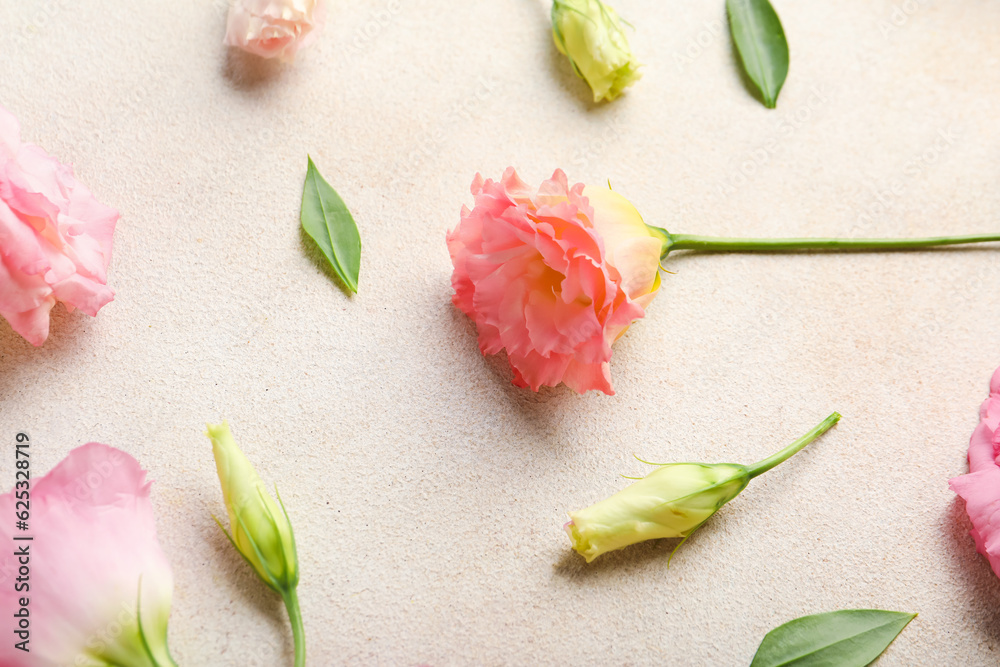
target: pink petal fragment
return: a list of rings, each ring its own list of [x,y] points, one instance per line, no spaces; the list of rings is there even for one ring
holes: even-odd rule
[[[977,550],[987,558],[995,574],[1000,578],[1000,463],[997,459],[1000,448],[1000,431],[997,426],[1000,421],[1000,368],[991,377],[990,395],[982,405],[980,411],[981,420],[972,434],[968,455],[970,473],[949,480],[949,486],[966,502],[966,510],[973,526],[970,532],[977,546]]]

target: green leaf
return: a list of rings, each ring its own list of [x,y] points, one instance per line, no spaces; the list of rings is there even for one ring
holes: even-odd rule
[[[780,20],[768,0],[726,0],[727,11],[732,35],[744,69],[747,75],[759,91],[767,108],[774,108],[787,74],[789,63],[789,50]]]
[[[314,240],[335,272],[351,292],[357,293],[361,253],[361,242],[359,232],[352,216],[342,199],[317,170],[310,156],[303,191],[300,218],[303,230]]]
[[[752,661],[751,667],[834,667],[865,667],[876,659],[916,615],[902,612],[858,609],[837,611],[801,617],[777,627],[765,636]]]

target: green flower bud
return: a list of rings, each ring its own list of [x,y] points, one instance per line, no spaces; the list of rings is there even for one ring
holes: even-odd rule
[[[624,89],[639,80],[641,74],[638,70],[639,64],[634,61],[622,23],[616,12],[599,0],[554,0],[551,12],[553,39],[558,50],[568,57],[577,75],[584,79],[592,89],[595,103],[603,99],[610,101],[621,95]]]
[[[565,526],[575,548],[589,562],[603,553],[649,539],[686,537],[725,504],[737,496],[750,481],[747,467],[736,464],[713,464],[681,463],[662,466],[647,476],[607,499],[580,511],[568,513],[572,521]]]
[[[218,473],[228,513],[231,533],[227,533],[234,546],[245,558],[267,585],[284,595],[295,588],[299,578],[297,554],[292,527],[283,506],[272,498],[251,463],[235,443],[227,422],[220,425],[207,425],[207,435],[211,439]]]
[[[691,463],[661,464],[653,472],[614,495],[583,510],[569,513],[571,521],[565,525],[574,549],[590,562],[601,554],[649,539],[688,537],[720,508],[738,495],[753,478],[771,469],[796,453],[834,425],[841,416],[834,412],[830,417],[784,450],[750,467],[727,463],[713,464]]]

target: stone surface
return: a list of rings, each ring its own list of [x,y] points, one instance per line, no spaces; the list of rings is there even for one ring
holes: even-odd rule
[[[471,323],[451,305],[445,231],[455,225],[475,172],[497,178],[509,164],[535,182],[562,166],[572,182],[612,182],[654,224],[692,234],[897,236],[997,231],[1000,226],[999,5],[991,0],[777,2],[793,53],[790,75],[774,112],[748,94],[736,69],[721,0],[680,3],[616,0],[646,74],[621,100],[598,107],[551,43],[545,2],[332,2],[323,36],[290,67],[258,62],[223,48],[225,0],[129,3],[89,0],[0,3],[0,102],[20,118],[24,137],[71,164],[101,200],[122,210],[109,281],[118,297],[94,319],[56,309],[50,341],[35,350],[0,322],[0,443],[24,428],[34,437],[33,470],[42,475],[74,446],[96,439],[126,449],[149,468],[162,542],[177,574],[169,641],[183,666],[291,664],[291,638],[279,600],[254,578],[211,519],[225,512],[203,423],[225,418],[265,479],[277,483],[294,522],[301,555],[301,598],[312,665],[747,665],[765,632],[795,616],[841,608],[879,607],[920,613],[880,661],[880,666],[995,665],[1000,653],[1000,584],[974,550],[964,511],[946,481],[966,470],[966,446],[1000,354],[1000,257],[994,248],[892,254],[674,256],[657,302],[617,345],[611,369],[618,394],[577,396],[563,387],[534,394],[511,386],[504,360],[479,355]],[[645,468],[633,459],[754,462],[791,441],[835,409],[845,416],[833,432],[751,486],[666,562],[675,541],[647,543],[583,564],[560,529],[567,513],[607,496]],[[359,295],[350,299],[332,281],[297,228],[307,153],[354,211],[364,243]],[[13,485],[11,454],[0,457],[0,488]]]

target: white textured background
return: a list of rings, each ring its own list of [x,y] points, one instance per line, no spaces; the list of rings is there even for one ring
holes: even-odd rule
[[[994,248],[885,255],[675,256],[650,313],[617,344],[611,369],[618,394],[578,396],[563,387],[534,394],[511,386],[504,361],[479,356],[471,323],[451,306],[445,231],[454,226],[476,170],[495,178],[510,164],[536,182],[561,165],[572,181],[611,182],[654,224],[693,234],[873,236],[995,232],[1000,228],[999,5],[996,1],[775,0],[791,44],[791,71],[775,112],[764,109],[741,84],[720,1],[615,0],[614,5],[638,27],[631,38],[646,75],[622,100],[598,107],[551,44],[543,0],[436,2],[334,0],[323,36],[291,67],[261,65],[223,48],[225,1],[4,0],[0,5],[0,102],[20,118],[24,137],[71,164],[100,199],[121,210],[110,279],[118,297],[94,319],[56,309],[49,342],[36,350],[0,323],[0,443],[24,428],[33,436],[34,473],[41,475],[76,445],[96,439],[129,450],[151,473],[160,537],[177,575],[169,642],[181,665],[278,665],[291,663],[291,638],[280,601],[255,578],[211,520],[224,512],[204,423],[225,418],[266,480],[277,482],[294,522],[301,555],[301,598],[312,665],[744,665],[768,629],[800,615],[842,608],[875,607],[920,612],[879,665],[996,665],[1000,654],[1000,585],[967,536],[968,523],[946,480],[965,471],[966,445],[1000,353],[1000,251]],[[583,564],[560,529],[567,512],[606,497],[644,467],[632,459],[753,462],[786,444],[836,409],[845,417],[834,431],[748,489],[685,544],[667,570],[673,540],[648,543]],[[349,299],[323,270],[297,228],[307,152],[353,210],[364,242],[360,295]],[[0,457],[1,488],[12,486],[11,456]]]

